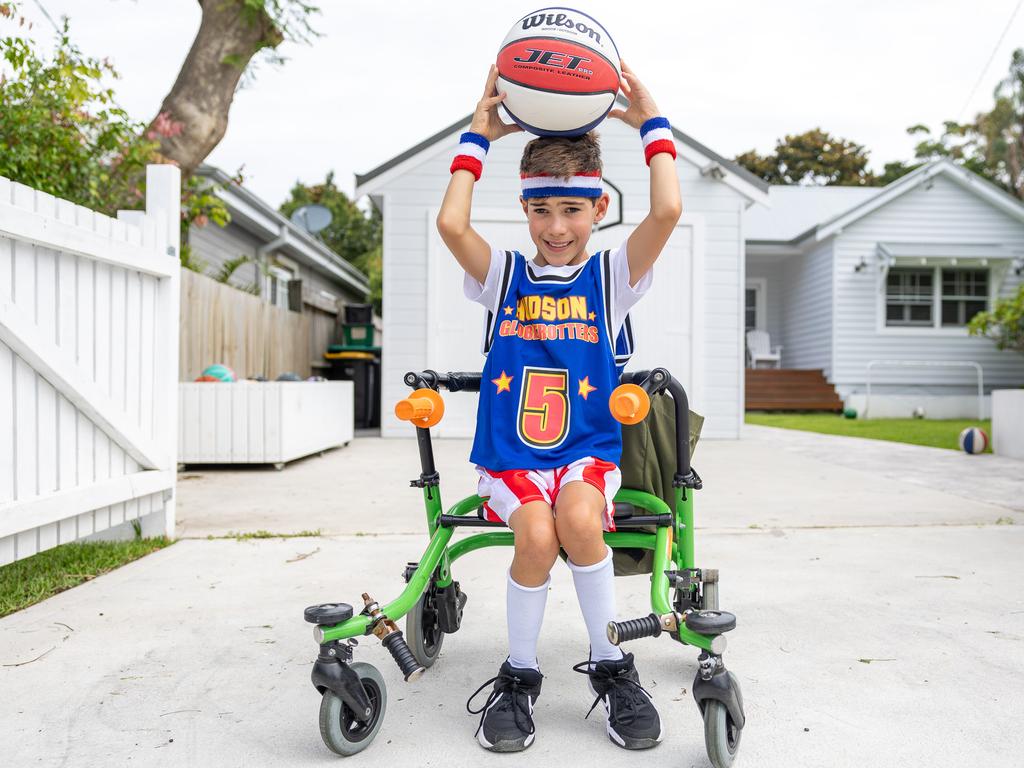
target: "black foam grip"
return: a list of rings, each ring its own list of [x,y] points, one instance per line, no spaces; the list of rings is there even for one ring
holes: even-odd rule
[[[382,642],[391,654],[401,671],[405,680],[409,682],[409,678],[425,669],[416,661],[400,630],[386,636]]]
[[[646,617],[618,622],[610,622],[608,635],[610,641],[617,645],[628,641],[645,637],[657,637],[662,631],[660,620],[656,614],[652,613]]]

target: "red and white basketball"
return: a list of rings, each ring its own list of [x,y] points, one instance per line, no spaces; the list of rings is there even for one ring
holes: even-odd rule
[[[621,73],[617,48],[607,30],[591,16],[570,8],[550,7],[528,14],[518,21],[505,38],[497,57],[498,91],[508,93],[502,105],[512,120],[531,133],[549,136],[572,136],[584,134],[600,123],[611,109],[619,89]]]

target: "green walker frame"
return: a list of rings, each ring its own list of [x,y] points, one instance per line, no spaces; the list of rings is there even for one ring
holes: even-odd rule
[[[726,632],[735,627],[735,616],[717,609],[717,571],[698,569],[695,562],[693,494],[703,483],[689,464],[688,402],[684,389],[663,368],[622,375],[623,383],[636,383],[651,396],[671,394],[676,412],[677,450],[673,509],[652,493],[622,488],[615,496],[616,507],[624,507],[632,514],[615,520],[617,530],[603,534],[609,548],[653,551],[649,616],[609,624],[609,638],[616,643],[665,633],[678,642],[701,650],[692,691],[704,720],[706,745],[710,761],[717,768],[729,766],[735,757],[745,720],[738,682],[722,661]],[[420,560],[407,568],[405,590],[391,602],[380,606],[364,593],[365,610],[355,616],[350,605],[341,602],[307,607],[305,618],[315,624],[314,637],[321,649],[311,677],[324,698],[320,716],[321,733],[327,746],[342,756],[356,753],[369,745],[382,723],[387,694],[378,671],[366,663],[351,663],[355,638],[376,634],[392,654],[407,680],[417,679],[435,658],[424,658],[422,637],[413,637],[413,651],[393,622],[407,616],[407,634],[423,633],[424,618],[415,612],[422,610],[424,594],[442,592],[458,602],[449,607],[446,631],[433,630],[441,637],[457,629],[465,598],[452,574],[452,565],[466,554],[488,547],[514,545],[514,534],[507,530],[478,533],[450,543],[456,527],[501,527],[505,524],[485,521],[480,512],[485,499],[475,495],[461,500],[444,512],[439,477],[434,465],[429,427],[416,427],[422,472],[411,484],[422,488],[430,541]],[[405,374],[405,384],[419,388],[478,391],[480,374],[423,372]],[[429,620],[437,621],[436,609]]]

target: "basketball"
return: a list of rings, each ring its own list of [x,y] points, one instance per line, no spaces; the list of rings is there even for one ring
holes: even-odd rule
[[[962,450],[969,454],[980,454],[985,450],[988,444],[988,436],[982,429],[975,427],[968,427],[961,432],[959,438],[959,445]]]
[[[231,382],[236,381],[236,377],[232,369],[225,365],[221,364],[215,364],[209,366],[203,370],[201,375],[196,381],[208,381]]]
[[[543,136],[574,136],[586,133],[602,121],[614,105],[621,78],[618,50],[607,30],[590,15],[568,8],[551,6],[528,14],[515,23],[502,44],[497,57],[497,90],[508,94],[501,106],[511,119],[528,132]]]

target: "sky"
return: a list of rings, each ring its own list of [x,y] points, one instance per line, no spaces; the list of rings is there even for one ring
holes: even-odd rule
[[[675,127],[727,158],[753,148],[767,154],[780,137],[818,127],[870,149],[870,168],[880,170],[886,161],[912,159],[915,140],[905,128],[920,122],[940,131],[942,120],[965,119],[991,106],[994,87],[1007,73],[1013,48],[1024,46],[1024,8],[1007,24],[1022,0],[786,0],[648,1],[615,2],[595,0],[569,4],[596,17],[612,34],[620,52]],[[261,65],[233,101],[226,136],[206,161],[232,173],[243,166],[246,186],[277,207],[297,180],[315,184],[333,169],[340,188],[352,194],[355,173],[365,173],[472,111],[499,46],[516,19],[539,7],[537,2],[397,0],[387,2],[319,0],[323,12],[312,20],[321,35],[309,45],[286,43],[278,49],[288,60],[283,66]],[[40,6],[54,19],[70,17],[72,39],[88,54],[111,59],[122,77],[114,84],[119,103],[140,122],[152,119],[173,83],[200,24],[197,0],[19,0],[22,11],[35,25],[29,34],[48,47],[54,33]]]

